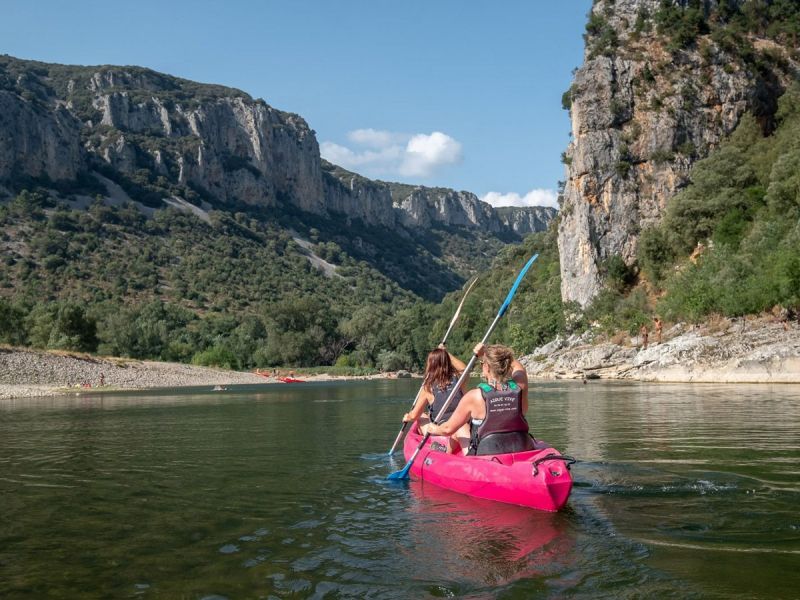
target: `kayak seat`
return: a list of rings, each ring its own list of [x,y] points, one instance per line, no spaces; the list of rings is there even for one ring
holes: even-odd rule
[[[517,452],[522,452],[534,449],[535,444],[528,432],[518,431],[513,432],[503,432],[491,433],[482,439],[477,450],[476,455],[480,456],[485,455],[490,455],[505,454]]]

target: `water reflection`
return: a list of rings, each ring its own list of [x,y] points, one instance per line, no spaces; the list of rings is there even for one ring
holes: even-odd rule
[[[494,585],[505,585],[516,580],[537,576],[550,561],[568,551],[567,521],[563,515],[541,512],[525,508],[468,497],[413,479],[408,485],[412,497],[409,507],[414,562],[434,568],[422,571],[429,576],[444,576],[463,582]]]

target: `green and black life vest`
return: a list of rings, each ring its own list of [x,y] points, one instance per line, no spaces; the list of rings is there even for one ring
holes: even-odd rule
[[[472,421],[469,455],[486,455],[519,452],[533,449],[534,443],[529,433],[529,425],[523,413],[521,398],[522,390],[513,380],[508,380],[499,390],[483,382],[479,386],[486,408],[486,417],[478,422]]]

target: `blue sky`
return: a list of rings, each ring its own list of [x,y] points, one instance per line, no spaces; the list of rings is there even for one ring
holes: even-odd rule
[[[560,157],[568,142],[569,118],[561,108],[561,95],[570,85],[572,69],[582,63],[584,22],[592,0],[533,1],[434,0],[240,1],[104,1],[5,0],[0,25],[0,52],[23,58],[74,64],[135,64],[194,80],[234,86],[280,109],[301,114],[316,131],[324,157],[371,178],[465,189],[497,204],[553,201],[558,179],[564,178]]]

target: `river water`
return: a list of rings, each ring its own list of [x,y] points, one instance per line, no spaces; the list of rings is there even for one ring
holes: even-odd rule
[[[800,598],[800,386],[647,385],[597,382],[534,384],[528,417],[535,435],[581,461],[572,468],[576,484],[566,509],[556,515],[473,499],[416,482],[389,485],[384,476],[404,465],[400,451],[393,461],[385,456],[419,381],[383,381],[230,387],[228,391],[186,390],[0,402],[0,598],[185,598],[189,599],[288,598]]]

